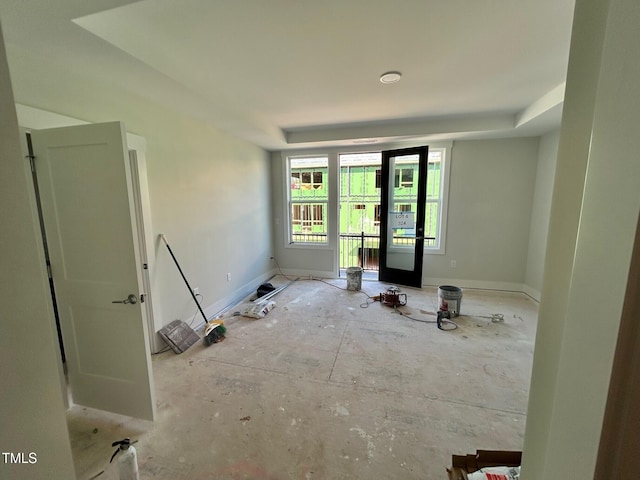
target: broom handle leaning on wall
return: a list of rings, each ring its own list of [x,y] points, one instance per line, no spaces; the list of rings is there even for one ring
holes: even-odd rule
[[[208,320],[198,301],[196,296],[193,291],[176,258],[163,233],[159,235],[165,244],[174,262],[186,285],[204,320],[206,325],[208,322]]]

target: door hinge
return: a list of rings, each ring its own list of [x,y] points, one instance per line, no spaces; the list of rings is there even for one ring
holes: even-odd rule
[[[47,271],[48,279],[52,279],[53,278],[52,274],[51,265],[48,263],[47,262],[46,267]]]
[[[35,165],[35,159],[36,157],[32,155],[28,155],[25,157],[29,159],[29,161],[32,174],[36,172]]]
[[[148,269],[148,265],[147,263],[143,263],[143,269],[146,270]]]

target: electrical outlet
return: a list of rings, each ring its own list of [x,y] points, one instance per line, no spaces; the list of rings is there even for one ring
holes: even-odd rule
[[[456,268],[457,266],[456,260],[451,260],[451,268]]]
[[[193,291],[194,295],[198,295],[199,293],[199,288],[195,287],[197,288],[193,288]]]
[[[231,280],[231,274],[229,271],[226,276],[227,282],[230,282]]]

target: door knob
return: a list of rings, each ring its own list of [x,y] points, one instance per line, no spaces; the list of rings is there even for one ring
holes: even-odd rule
[[[134,304],[136,304],[138,300],[136,295],[132,294],[129,294],[127,298],[123,300],[120,300],[112,301],[112,303]]]

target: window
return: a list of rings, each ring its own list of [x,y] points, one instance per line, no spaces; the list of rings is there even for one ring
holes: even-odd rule
[[[434,148],[429,150],[428,160],[427,189],[427,195],[425,217],[425,250],[434,253],[444,253],[446,226],[447,209],[448,187],[448,171],[446,159],[447,150],[444,148]]]
[[[291,187],[298,190],[307,190],[324,188],[323,179],[323,171],[308,171],[300,170],[300,171],[291,171]]]
[[[286,159],[285,182],[289,181],[289,188],[285,189],[286,201],[284,226],[288,229],[284,236],[288,245],[326,246],[332,242],[341,242],[340,238],[328,239],[329,222],[336,222],[335,228],[339,235],[363,232],[374,237],[379,235],[381,212],[380,206],[381,152],[331,153],[317,152],[311,155],[292,155]],[[444,253],[446,228],[448,189],[448,147],[429,147],[427,170],[427,197],[425,207],[425,253]],[[408,161],[398,163],[391,173],[397,202],[391,209],[402,212],[416,212],[418,173],[417,164]],[[338,193],[331,204],[343,207],[329,214],[329,185],[335,184]],[[338,178],[329,178],[329,157],[338,161]]]
[[[378,227],[380,226],[380,204],[376,204],[374,208],[374,225]]]
[[[327,232],[327,215],[328,193],[327,183],[328,177],[328,157],[324,156],[316,157],[292,157],[288,159],[288,174],[290,179],[289,198],[289,243],[316,243],[324,244],[328,243]]]
[[[324,224],[324,209],[322,204],[306,204],[302,205],[298,204],[292,204],[292,224],[297,225],[302,227],[302,231],[307,232],[311,232],[313,226],[322,225]]]
[[[409,188],[413,187],[413,180],[414,168],[399,168],[395,170],[394,185],[395,188],[400,188],[404,187]]]

